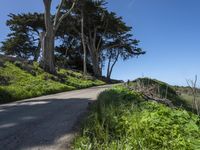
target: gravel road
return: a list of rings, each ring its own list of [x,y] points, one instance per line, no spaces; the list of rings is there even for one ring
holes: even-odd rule
[[[88,103],[97,99],[98,94],[106,89],[111,87],[111,85],[105,85],[86,89],[67,92],[35,98],[12,103],[0,105],[0,150],[64,150],[69,149],[69,145],[73,138],[76,132],[75,125],[81,120],[83,115],[87,110]]]

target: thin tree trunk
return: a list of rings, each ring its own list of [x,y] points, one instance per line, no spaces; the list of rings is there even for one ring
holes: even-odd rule
[[[83,70],[85,76],[87,73],[87,61],[86,63],[87,59],[87,54],[85,42],[84,31],[84,14],[83,9],[82,7],[81,14],[81,18],[82,16],[81,21],[81,32],[82,44],[84,53],[83,58]]]
[[[107,70],[107,79],[110,79],[110,74],[109,76],[110,72],[110,67],[111,61],[111,57],[109,57],[108,65]]]
[[[111,66],[111,68],[109,64],[109,69],[107,74],[107,78],[110,79],[113,69],[115,65],[118,60],[120,53],[118,53],[115,59],[115,60]],[[111,59],[110,62],[111,64]]]
[[[39,55],[40,57],[41,44],[41,40],[39,38],[38,45],[38,46],[35,53],[34,54],[34,61],[38,61]]]

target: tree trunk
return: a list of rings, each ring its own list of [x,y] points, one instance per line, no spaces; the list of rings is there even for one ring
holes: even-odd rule
[[[93,69],[95,77],[101,77],[101,70],[100,69],[99,58],[97,53],[93,53],[92,58]]]
[[[107,79],[110,79],[110,69],[111,61],[111,57],[109,57],[108,65],[107,70]]]
[[[51,33],[46,33],[43,39],[43,59],[42,61],[44,70],[53,74],[56,72],[55,67],[54,51],[54,42],[55,38],[53,34]]]
[[[83,70],[85,76],[87,73],[87,61],[86,63],[87,59],[87,54],[85,42],[84,31],[84,13],[82,8],[81,13],[81,18],[82,16],[81,21],[81,32],[82,44],[84,53],[83,58]]]
[[[38,45],[38,46],[34,54],[34,61],[38,61],[39,55],[40,57],[41,44],[41,40],[39,38]]]
[[[111,75],[114,67],[116,63],[118,60],[120,54],[119,51],[112,65],[111,64],[111,58],[112,60],[111,56],[109,59],[107,73],[107,79],[111,80],[110,79]]]
[[[54,27],[51,18],[51,11],[50,13],[51,8],[51,4],[52,0],[43,0],[45,7],[45,24],[46,32],[41,34],[42,35],[41,38],[42,47],[43,51],[42,56],[42,65],[44,70],[50,73],[56,73],[55,65],[54,54],[54,39],[55,41]]]
[[[92,60],[93,70],[95,77],[100,77],[101,75],[99,64],[99,62],[97,54],[92,54]]]
[[[101,77],[102,76],[100,68],[99,57],[99,55],[96,49],[95,50],[95,46],[94,48],[90,42],[87,42],[87,45],[90,53],[92,64],[94,75],[96,77]]]
[[[107,79],[110,79],[110,68],[111,58],[109,58],[108,63],[107,74],[106,78],[107,76]]]

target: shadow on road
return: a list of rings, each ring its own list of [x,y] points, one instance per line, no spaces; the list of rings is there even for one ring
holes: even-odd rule
[[[7,106],[0,106],[0,149],[8,150],[27,149],[35,148],[43,146],[45,150],[45,146],[53,145],[57,144],[63,140],[66,140],[67,137],[63,137],[65,134],[69,135],[74,132],[73,128],[75,123],[77,122],[77,118],[87,110],[88,103],[91,102],[91,99],[85,99],[71,98],[69,99],[43,99],[20,102],[15,105]]]

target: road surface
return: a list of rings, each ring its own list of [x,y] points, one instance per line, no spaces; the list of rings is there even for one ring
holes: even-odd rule
[[[0,150],[66,150],[73,138],[76,131],[74,128],[75,124],[81,119],[83,114],[87,111],[87,107],[89,102],[96,100],[99,93],[106,89],[111,87],[111,85],[104,85],[106,86],[95,87],[81,90],[73,91],[40,97],[21,101],[2,105],[0,105]]]

